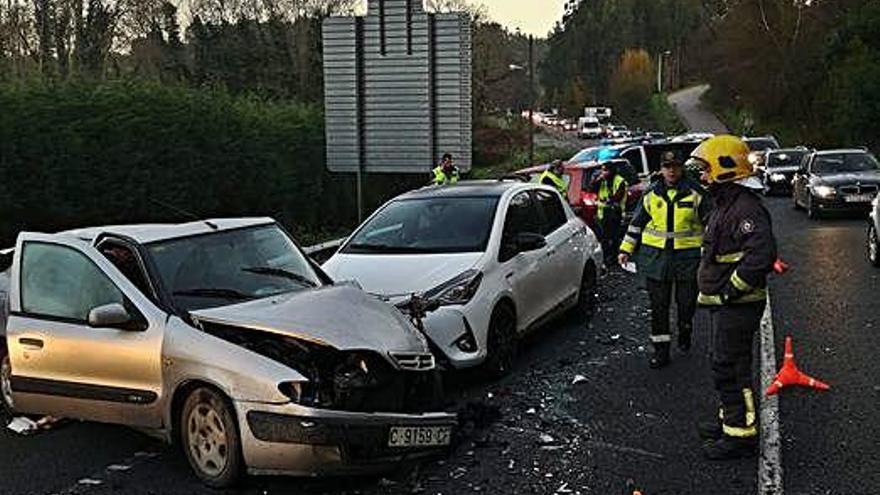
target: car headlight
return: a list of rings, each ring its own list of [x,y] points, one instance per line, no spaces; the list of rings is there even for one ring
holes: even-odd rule
[[[833,187],[825,185],[818,185],[813,187],[813,194],[819,197],[826,198],[834,196],[836,194],[836,190]]]
[[[289,398],[296,403],[300,402],[302,395],[302,384],[299,382],[283,382],[278,385],[278,390],[284,395]]]
[[[784,181],[786,180],[786,176],[784,174],[778,173],[774,173],[770,175],[770,180],[773,182],[779,182]]]
[[[759,154],[755,152],[751,152],[748,156],[748,161],[754,166],[755,166],[759,165],[761,161],[760,156]]]
[[[476,293],[483,277],[483,275],[480,271],[472,269],[464,272],[448,281],[426,292],[424,297],[428,300],[436,300],[441,306],[448,305],[462,305],[468,303]]]

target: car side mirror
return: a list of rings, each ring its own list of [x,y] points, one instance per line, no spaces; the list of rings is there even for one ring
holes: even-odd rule
[[[88,315],[88,322],[91,327],[104,328],[113,328],[125,330],[132,330],[134,331],[143,329],[142,325],[138,324],[128,311],[122,304],[116,303],[112,303],[93,308]]]
[[[516,244],[517,252],[525,252],[534,251],[542,248],[547,245],[545,237],[539,234],[533,233],[519,233],[516,238]]]

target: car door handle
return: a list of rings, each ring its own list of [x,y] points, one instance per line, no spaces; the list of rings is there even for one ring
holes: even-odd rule
[[[44,344],[43,340],[39,339],[31,338],[20,338],[19,341],[20,344],[25,347],[32,350],[38,350],[43,348]]]

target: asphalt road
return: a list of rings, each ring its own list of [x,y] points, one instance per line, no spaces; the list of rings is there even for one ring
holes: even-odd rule
[[[526,340],[512,375],[498,383],[481,383],[466,375],[452,377],[448,395],[452,404],[466,419],[459,443],[445,457],[416,466],[401,466],[382,478],[313,480],[279,477],[249,477],[240,488],[221,493],[266,495],[291,493],[388,495],[411,494],[514,493],[630,494],[637,488],[648,494],[753,494],[756,484],[755,459],[720,464],[703,461],[693,425],[700,415],[711,415],[714,402],[701,333],[697,335],[696,348],[685,356],[675,353],[673,365],[659,372],[647,368],[647,297],[630,276],[616,270],[602,279],[599,310],[590,322],[560,321]],[[3,495],[44,494],[217,494],[194,480],[180,453],[144,435],[125,428],[73,422],[26,438],[4,430],[0,434],[0,491]]]
[[[685,124],[690,130],[698,132],[707,132],[719,134],[727,132],[726,126],[712,113],[706,110],[702,107],[701,98],[705,92],[709,90],[709,85],[700,85],[698,86],[690,87],[669,95],[668,99],[682,118]]]
[[[856,215],[813,221],[807,219],[805,213],[792,210],[790,199],[775,198],[767,201],[773,216],[781,254],[794,267],[789,273],[773,281],[771,287],[778,362],[782,362],[782,347],[785,335],[792,335],[797,363],[803,371],[830,384],[832,389],[826,393],[803,390],[784,391],[780,400],[783,472],[786,494],[874,494],[880,491],[880,454],[877,450],[877,442],[880,437],[880,414],[877,407],[880,396],[880,359],[877,355],[880,343],[877,295],[880,290],[880,272],[869,265],[864,255],[865,225],[864,216]]]

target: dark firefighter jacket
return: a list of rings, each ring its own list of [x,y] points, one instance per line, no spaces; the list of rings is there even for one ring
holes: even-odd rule
[[[709,219],[704,236],[702,257],[698,274],[699,300],[700,305],[714,305],[737,304],[761,301],[766,299],[767,276],[772,271],[777,255],[777,247],[773,235],[770,215],[754,192],[737,184],[722,184],[712,191],[715,207]]]

